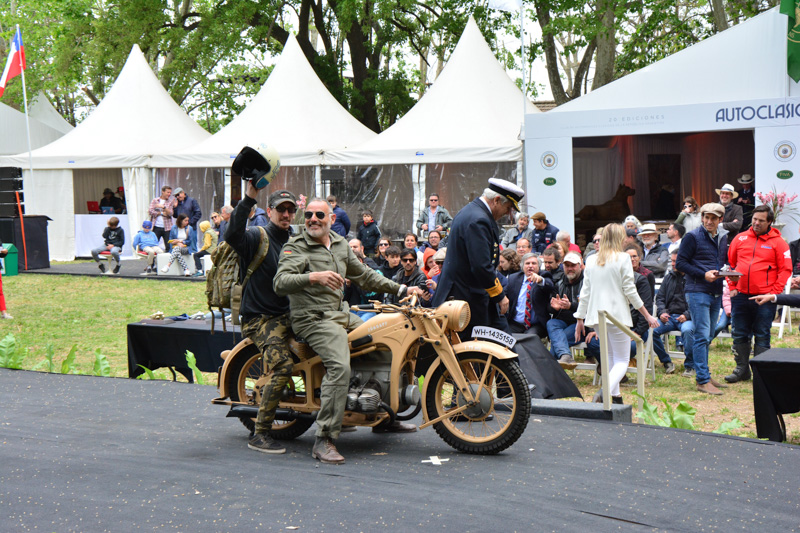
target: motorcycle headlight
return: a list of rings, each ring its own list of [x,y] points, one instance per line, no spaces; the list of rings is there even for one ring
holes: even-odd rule
[[[471,316],[469,305],[466,301],[454,300],[446,302],[438,307],[433,315],[443,322],[448,328],[457,332],[463,331],[470,322]]]

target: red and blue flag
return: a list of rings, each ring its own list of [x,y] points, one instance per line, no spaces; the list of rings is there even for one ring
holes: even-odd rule
[[[0,79],[0,97],[1,97],[9,80],[21,74],[26,67],[24,49],[20,30],[18,27],[11,44],[7,61],[4,70]]]

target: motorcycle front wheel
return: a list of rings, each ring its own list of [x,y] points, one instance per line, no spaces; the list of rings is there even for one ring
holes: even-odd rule
[[[453,448],[467,453],[489,455],[501,452],[517,441],[526,428],[530,417],[531,399],[527,382],[516,360],[491,359],[485,354],[476,352],[459,355],[459,363],[472,391],[473,395],[477,395],[478,403],[459,414],[443,420],[433,426],[439,436]],[[426,390],[426,406],[429,419],[435,419],[465,404],[465,398],[459,391],[451,374],[442,363],[425,384]],[[483,385],[479,385],[485,374]]]
[[[254,344],[237,353],[234,360],[230,363],[226,373],[227,387],[231,401],[260,406],[262,389],[268,381],[269,375],[264,373],[263,357]],[[296,438],[304,433],[314,424],[313,420],[303,419],[297,419],[289,421],[274,420],[269,434],[276,440],[290,440]],[[291,396],[305,393],[305,383],[301,374],[297,373],[287,384]],[[240,418],[243,425],[253,434],[255,428],[255,418]]]

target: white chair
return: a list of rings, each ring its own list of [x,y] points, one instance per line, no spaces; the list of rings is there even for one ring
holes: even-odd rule
[[[800,310],[799,308],[791,308],[786,305],[780,307],[781,318],[778,323],[773,322],[772,327],[779,327],[778,338],[782,339],[784,332],[784,328],[788,326],[788,333],[791,333],[792,328],[791,317],[791,312],[794,311],[796,312]],[[792,277],[790,275],[783,293],[789,294],[791,290],[791,281]]]

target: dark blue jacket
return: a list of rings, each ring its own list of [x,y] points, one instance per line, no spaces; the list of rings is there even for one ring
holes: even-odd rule
[[[350,220],[346,212],[338,205],[333,208],[333,213],[336,217],[335,222],[331,225],[331,230],[345,238],[350,231],[351,225]]]
[[[196,231],[197,229],[197,225],[202,215],[199,205],[195,199],[187,195],[183,202],[179,201],[177,206],[173,211],[173,217],[177,220],[178,215],[183,214],[189,218],[189,225]]]
[[[544,230],[538,230],[534,229],[533,233],[532,252],[541,254],[548,246],[556,241],[556,236],[559,230],[559,229],[548,222]]]
[[[369,225],[362,225],[357,232],[357,238],[361,241],[365,251],[365,254],[370,255],[374,255],[381,237],[381,233],[374,219]]]
[[[269,222],[265,211],[261,208],[256,207],[255,212],[252,218],[248,218],[247,227],[258,226],[267,227]]]
[[[705,272],[712,270],[720,270],[726,263],[728,246],[727,233],[723,231],[721,225],[716,239],[712,239],[709,233],[702,226],[685,234],[679,249],[676,265],[677,269],[686,274],[685,292],[697,292],[715,295],[721,295],[723,290],[723,280],[719,279],[711,283],[705,280]]]
[[[531,291],[532,299],[532,307],[535,317],[535,322],[546,328],[546,324],[550,317],[548,310],[548,306],[551,298],[554,294],[554,285],[551,276],[549,272],[540,271],[538,275],[542,275],[544,285],[535,285]],[[512,274],[508,277],[508,283],[506,289],[506,294],[509,300],[509,309],[506,315],[507,320],[511,322],[515,320],[516,310],[519,295],[524,279],[524,272],[520,271]]]

